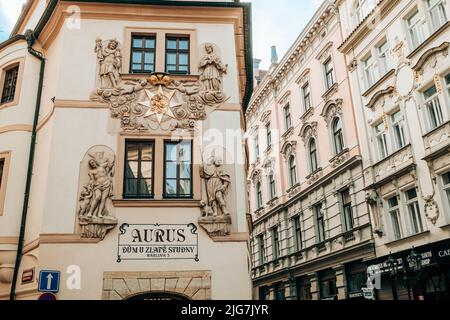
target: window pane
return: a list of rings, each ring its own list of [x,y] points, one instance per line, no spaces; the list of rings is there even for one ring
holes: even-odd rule
[[[188,50],[189,48],[189,40],[187,39],[181,39],[179,42],[179,49],[184,50]]]
[[[180,166],[180,178],[190,179],[191,175],[191,165],[188,163],[182,163]]]
[[[172,39],[168,39],[167,42],[167,49],[176,49],[177,47],[177,41]]]
[[[146,180],[141,180],[140,179],[139,188],[139,195],[143,196],[147,196],[151,195],[151,182],[148,185],[146,181]],[[150,180],[147,180],[147,181],[151,181]],[[150,185],[150,189],[149,187]]]
[[[150,162],[146,161],[141,163],[141,177],[144,178],[152,178],[152,162]]]
[[[436,92],[436,86],[434,85],[428,89],[424,92],[424,95],[425,99],[429,99],[431,97],[436,94],[437,90]]]
[[[167,143],[166,146],[166,160],[175,161],[177,160],[177,145],[172,143]]]
[[[182,161],[190,161],[191,157],[191,149],[190,151],[191,146],[190,142],[184,142],[180,144],[179,145],[179,160]]]
[[[143,43],[142,38],[133,38],[133,47],[136,48],[142,48]]]
[[[133,52],[132,55],[132,62],[135,63],[141,63],[142,61],[142,56],[141,52]]]
[[[141,65],[139,64],[133,64],[132,67],[133,71],[140,71],[141,69]]]
[[[125,179],[125,186],[124,184],[125,191],[125,195],[134,196],[138,195],[137,184],[138,179]]]
[[[176,195],[177,193],[177,183],[175,179],[166,179],[165,186],[166,184],[166,194],[169,195]]]
[[[2,181],[3,174],[4,164],[5,160],[4,159],[0,159],[0,187],[1,189]]]
[[[166,165],[166,178],[170,179],[171,178],[176,179],[177,177],[177,166],[176,162],[167,162]]]
[[[417,193],[415,188],[414,188],[412,189],[411,189],[406,192],[407,198],[409,200],[411,200],[417,198]]]
[[[167,61],[166,63],[170,65],[176,65],[176,54],[168,53],[167,56]]]
[[[127,160],[130,161],[138,161],[138,157],[139,153],[138,144],[128,144],[127,147]]]
[[[172,71],[176,71],[176,66],[172,65],[168,65],[167,67],[167,71],[169,72]]]
[[[390,209],[391,208],[393,208],[398,206],[398,199],[396,195],[395,197],[391,197],[388,201]]]
[[[145,55],[145,61],[143,62],[153,64],[154,60],[154,53],[152,53],[146,52]]]
[[[153,144],[148,143],[148,144],[143,145],[142,148],[141,160],[144,161],[152,161],[153,159]]]
[[[145,64],[144,67],[144,71],[147,71],[152,72],[153,70],[153,65],[151,64]]]
[[[191,194],[191,190],[190,185],[191,187],[191,181],[189,180],[181,180],[180,183],[180,195],[189,195]]]
[[[179,57],[179,64],[186,65],[188,64],[188,55],[186,54],[180,54]]]
[[[445,80],[447,85],[450,85],[450,73],[446,75]]]
[[[125,177],[128,178],[138,178],[138,162],[134,161],[130,162],[128,162],[126,167],[125,170]]]
[[[147,39],[145,42],[145,47],[149,49],[151,49],[155,48],[155,40],[153,39]]]
[[[446,185],[450,184],[450,172],[449,172],[444,175],[443,176],[444,185]]]

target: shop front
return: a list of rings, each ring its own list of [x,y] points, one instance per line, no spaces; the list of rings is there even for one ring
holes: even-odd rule
[[[375,298],[378,300],[450,300],[450,239],[442,241],[398,252],[371,260],[366,262],[368,269],[372,270],[375,287]]]

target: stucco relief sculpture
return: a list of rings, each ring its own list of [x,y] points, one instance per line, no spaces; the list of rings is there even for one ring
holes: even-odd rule
[[[103,146],[97,146],[92,148],[88,151],[81,164],[79,201],[78,206],[78,220],[80,227],[80,233],[82,238],[88,238],[103,239],[108,231],[117,225],[117,219],[110,214],[110,202],[113,195],[113,183],[115,160],[115,156],[112,150]]]
[[[435,226],[440,215],[439,210],[438,204],[437,203],[434,199],[434,193],[433,195],[425,196],[424,199],[425,205],[424,203],[424,208],[425,214],[428,220]]]
[[[201,171],[201,176],[205,182],[207,200],[201,202],[202,215],[199,219],[199,224],[207,231],[210,236],[226,236],[230,234],[231,220],[231,216],[227,204],[227,198],[231,184],[231,177],[223,169],[223,161],[218,157],[212,156],[206,165],[202,166]]]
[[[122,62],[120,43],[115,40],[103,41],[97,38],[95,48],[98,65],[98,85],[91,95],[91,100],[108,104],[113,118],[120,119],[122,130],[136,131],[159,130],[175,130],[179,129],[194,130],[196,121],[206,119],[207,113],[228,99],[223,90],[223,76],[227,70],[227,65],[223,64],[217,52],[217,48],[212,44],[204,45],[205,54],[201,58],[199,66],[200,75],[199,80],[195,81],[190,80],[176,81],[167,74],[163,73],[153,73],[146,79],[136,79],[124,80],[120,73]]]
[[[373,232],[381,236],[383,233],[381,224],[380,217],[378,210],[379,206],[379,198],[378,194],[375,190],[371,190],[366,192],[366,202],[368,206],[369,211],[373,219]]]

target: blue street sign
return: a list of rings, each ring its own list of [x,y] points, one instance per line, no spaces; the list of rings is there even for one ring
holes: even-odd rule
[[[38,291],[43,292],[49,292],[56,293],[59,291],[60,273],[59,271],[58,271],[41,270],[39,276],[39,282]]]

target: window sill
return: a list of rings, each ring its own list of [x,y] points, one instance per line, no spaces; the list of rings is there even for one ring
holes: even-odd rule
[[[387,246],[392,246],[400,244],[403,242],[410,242],[412,239],[417,238],[421,238],[429,234],[431,232],[429,231],[423,231],[423,232],[407,236],[400,239],[395,240],[391,240],[384,244]]]
[[[195,82],[195,81],[199,80],[200,76],[191,74],[185,75],[172,74],[168,74],[169,77],[174,80],[181,81],[191,81]],[[149,76],[153,73],[128,73],[126,74],[122,74],[122,79],[125,80],[147,79],[149,78]]]
[[[144,199],[112,199],[113,206],[117,208],[135,208],[146,207],[163,208],[167,207],[184,208],[195,208],[200,207],[200,200],[186,199],[166,199],[162,200]]]
[[[311,107],[303,113],[300,118],[301,121],[305,121],[311,117],[313,114],[314,116],[314,109],[315,108]]]
[[[10,107],[16,106],[18,105],[18,101],[16,101],[16,98],[15,100],[2,103],[0,103],[0,109],[4,109]]]
[[[329,88],[328,88],[322,96],[322,98],[327,99],[328,99],[328,98],[332,93],[336,92],[338,87],[338,83],[336,82]]]
[[[294,129],[292,126],[287,130],[285,132],[281,137],[284,139],[291,135],[293,133]]]

